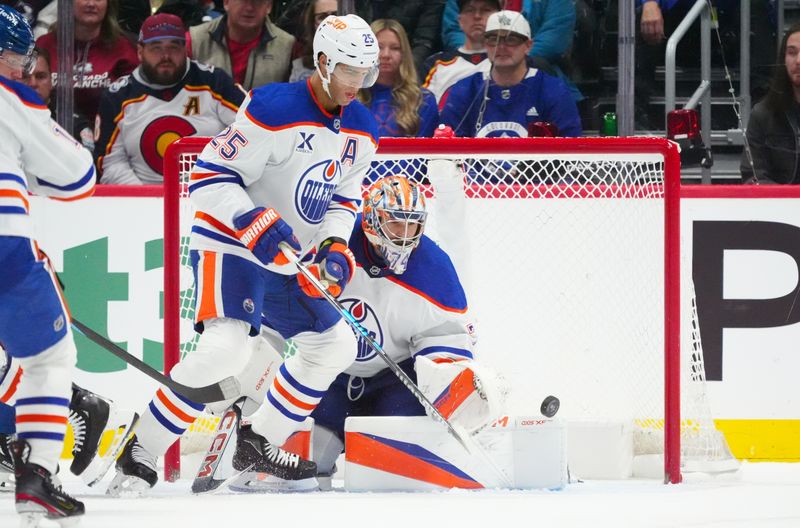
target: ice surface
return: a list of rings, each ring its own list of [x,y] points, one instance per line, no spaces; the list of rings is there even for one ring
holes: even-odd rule
[[[80,526],[84,528],[115,528],[276,527],[280,526],[321,527],[376,525],[383,527],[476,526],[491,528],[520,527],[595,528],[605,527],[778,528],[800,528],[800,463],[745,463],[737,476],[703,477],[689,475],[681,485],[665,485],[653,480],[593,481],[571,484],[563,491],[467,491],[457,490],[429,493],[347,493],[342,491],[263,495],[226,494],[191,496],[188,480],[172,484],[159,483],[147,499],[113,499],[104,497],[101,489],[90,489],[62,468],[65,488],[85,501],[88,512]],[[3,492],[0,496],[0,528],[10,528],[18,525],[11,494]]]

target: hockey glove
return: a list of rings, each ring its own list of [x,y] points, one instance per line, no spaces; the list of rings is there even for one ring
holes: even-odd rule
[[[328,292],[335,297],[339,296],[345,286],[352,277],[356,266],[354,257],[344,240],[336,237],[329,237],[321,243],[312,265],[308,266],[308,270],[320,280],[326,287]],[[302,273],[298,273],[298,284],[307,296],[319,298],[323,296],[317,289]]]
[[[266,265],[272,264],[283,265],[288,264],[288,260],[279,247],[280,242],[285,242],[298,254],[301,250],[300,243],[289,226],[274,209],[258,207],[235,218],[234,223],[237,238],[250,249],[259,261]]]
[[[508,390],[506,383],[492,370],[473,361],[467,360],[444,362],[435,362],[424,356],[416,356],[415,368],[420,389],[442,415],[452,423],[464,427],[469,433],[477,433],[502,415]]]

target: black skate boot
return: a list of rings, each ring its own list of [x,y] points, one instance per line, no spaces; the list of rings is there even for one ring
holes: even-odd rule
[[[123,494],[135,494],[140,495],[148,489],[153,487],[158,480],[156,468],[156,457],[151,454],[140,445],[135,433],[125,446],[116,463],[117,473],[109,486],[107,493],[112,496],[119,496]]]
[[[265,491],[310,491],[318,488],[316,477],[317,468],[315,463],[285,450],[268,442],[265,438],[253,431],[251,425],[244,425],[239,430],[236,447],[232,462],[234,469],[244,472],[239,480],[229,486],[231,490],[252,492]]]
[[[10,447],[11,435],[0,433],[0,492],[9,492],[14,490],[14,465]]]
[[[72,388],[72,396],[69,408],[68,420],[73,430],[74,442],[72,453],[74,457],[70,469],[73,474],[80,475],[84,472],[96,455],[100,439],[108,421],[110,409],[110,402],[104,398],[82,388],[73,383]]]
[[[18,439],[11,442],[11,450],[14,460],[16,487],[16,509],[22,518],[22,526],[36,527],[42,518],[57,521],[63,526],[75,525],[85,512],[84,504],[63,492],[60,485],[55,484],[50,473],[42,467],[28,462],[30,454],[30,445],[24,440]]]

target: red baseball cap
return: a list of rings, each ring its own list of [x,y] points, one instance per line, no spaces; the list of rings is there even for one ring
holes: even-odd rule
[[[143,23],[140,30],[138,42],[143,43],[166,39],[185,40],[185,36],[186,30],[182,21],[178,16],[166,13],[160,13],[148,17]]]

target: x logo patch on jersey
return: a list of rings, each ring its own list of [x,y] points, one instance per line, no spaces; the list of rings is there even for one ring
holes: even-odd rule
[[[299,145],[296,147],[296,151],[307,153],[312,153],[313,149],[311,142],[315,135],[314,133],[299,132],[301,141]]]

